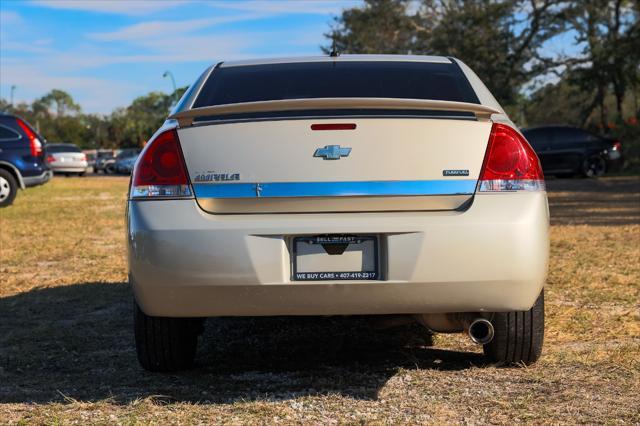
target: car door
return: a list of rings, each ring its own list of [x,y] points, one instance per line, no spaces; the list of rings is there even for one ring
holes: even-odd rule
[[[552,142],[546,152],[545,158],[547,163],[547,168],[555,172],[570,173],[576,172],[580,170],[584,156],[586,146],[585,133],[581,129],[559,127],[551,129],[553,133]]]

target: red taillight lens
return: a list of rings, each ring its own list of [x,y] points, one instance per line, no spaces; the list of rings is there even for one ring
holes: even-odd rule
[[[526,140],[519,132],[507,125],[494,122],[491,132],[480,177],[478,189],[482,192],[533,190],[544,190],[544,178],[538,157]]]
[[[35,157],[40,156],[43,154],[42,148],[42,144],[35,133],[31,129],[22,119],[16,118],[16,123],[20,126],[27,136],[29,140],[30,144],[31,155]]]
[[[161,133],[149,142],[141,153],[134,169],[132,180],[131,197],[136,198],[163,197],[191,197],[191,191],[176,129],[172,129]]]
[[[612,150],[620,151],[622,146],[620,141],[614,141],[613,144]]]
[[[52,163],[56,161],[53,155],[48,155],[46,159],[47,163]]]

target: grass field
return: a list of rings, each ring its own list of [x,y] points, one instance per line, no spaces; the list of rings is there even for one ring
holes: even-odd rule
[[[125,178],[57,178],[47,185],[20,193],[14,206],[0,211],[0,422],[49,423],[267,423],[398,423],[402,422],[533,423],[640,423],[640,177],[549,181],[552,229],[551,262],[547,288],[547,329],[542,359],[529,368],[500,368],[486,364],[479,349],[461,335],[437,335],[434,347],[427,346],[424,333],[417,327],[380,331],[362,318],[258,318],[209,320],[199,351],[196,370],[180,374],[149,374],[138,366],[133,343],[130,289],[127,285],[124,239]]]

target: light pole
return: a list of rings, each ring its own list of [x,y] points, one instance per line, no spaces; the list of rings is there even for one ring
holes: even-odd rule
[[[14,92],[16,88],[15,84],[14,86],[13,84],[10,89],[10,103],[12,108],[14,104]]]
[[[163,74],[163,78],[170,77],[172,83],[173,89],[173,93],[177,92],[176,91],[176,85],[174,77],[172,73],[173,72],[166,70]]]

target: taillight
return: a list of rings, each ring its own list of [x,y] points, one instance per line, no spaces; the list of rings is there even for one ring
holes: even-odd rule
[[[159,134],[155,138],[148,142],[137,161],[133,172],[131,194],[131,198],[165,198],[190,197],[192,193],[190,187],[176,129],[171,129]]]
[[[20,126],[27,136],[29,140],[30,145],[31,155],[35,157],[40,156],[43,154],[42,148],[42,144],[35,133],[31,129],[22,119],[16,118],[16,123]]]
[[[619,151],[620,151],[622,146],[620,141],[614,141],[613,143],[612,150]]]
[[[544,178],[538,157],[526,140],[519,132],[507,125],[494,122],[491,132],[478,185],[479,192],[524,191],[540,191],[545,189]]]
[[[53,155],[48,155],[46,159],[47,163],[52,163],[56,161]]]

